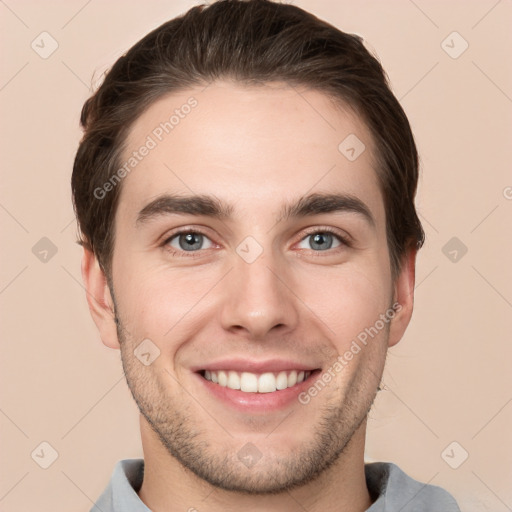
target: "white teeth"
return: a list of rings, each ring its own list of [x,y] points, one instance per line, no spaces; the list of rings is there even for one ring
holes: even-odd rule
[[[233,371],[229,371],[228,376],[227,387],[228,387],[235,390],[239,390],[241,386],[241,381],[240,377],[238,373]]]
[[[222,371],[219,371],[218,374],[218,384],[224,387],[228,386],[227,385],[228,379],[226,372]]]
[[[276,379],[273,373],[265,373],[259,376],[258,383],[258,392],[263,393],[273,392],[276,391]]]
[[[245,392],[251,392],[268,393],[286,389],[302,382],[308,378],[312,371],[298,371],[294,370],[289,372],[282,371],[278,373],[267,372],[260,374],[254,374],[249,372],[223,371],[213,371],[205,370],[204,375],[205,379],[224,387]]]
[[[279,390],[285,389],[288,387],[286,371],[285,373],[284,371],[279,373],[276,379],[276,388]]]
[[[241,385],[240,390],[246,392],[258,392],[258,376],[254,374],[246,372],[241,373]]]

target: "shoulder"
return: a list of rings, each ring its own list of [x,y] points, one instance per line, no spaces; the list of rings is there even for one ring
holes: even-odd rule
[[[367,485],[371,495],[376,500],[367,512],[392,512],[400,510],[402,512],[461,512],[454,498],[445,490],[437,486],[420,482],[410,477],[395,464],[386,462],[366,463],[365,469]]]
[[[145,512],[149,510],[138,497],[137,493],[142,483],[144,468],[144,463],[143,459],[126,459],[119,461],[115,466],[110,481],[104,491],[96,502],[90,512],[116,512],[120,511],[127,512]]]

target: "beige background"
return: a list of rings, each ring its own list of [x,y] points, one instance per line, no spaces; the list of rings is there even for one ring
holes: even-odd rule
[[[383,389],[370,416],[367,449],[367,460],[393,460],[414,478],[448,488],[458,499],[463,511],[512,511],[512,387],[510,327],[512,308],[512,172],[512,69],[510,65],[512,0],[452,1],[373,1],[295,0],[298,4],[346,31],[360,33],[379,56],[410,119],[422,157],[422,175],[418,204],[428,239],[419,256],[415,316],[403,341],[390,351]],[[80,135],[78,123],[80,108],[104,70],[130,46],[150,30],[196,3],[192,1],[0,1],[2,64],[0,75],[2,186],[0,194],[0,223],[3,245],[0,273],[1,338],[1,383],[0,408],[1,450],[0,511],[88,511],[106,484],[118,459],[141,456],[137,411],[123,378],[118,352],[103,347],[88,312],[80,274],[80,249],[76,244],[69,184],[73,157]],[[42,31],[48,31],[60,46],[45,60],[30,47],[33,40],[41,48]],[[43,263],[31,250],[42,237],[48,237],[58,250]],[[453,263],[442,249],[453,236],[469,249]],[[39,444],[45,440],[58,452],[58,459],[46,470],[37,464],[49,461],[50,449]],[[445,53],[461,51],[464,41],[449,34],[456,30],[470,46],[456,60]],[[451,469],[462,461],[466,450],[470,456],[456,469]]]

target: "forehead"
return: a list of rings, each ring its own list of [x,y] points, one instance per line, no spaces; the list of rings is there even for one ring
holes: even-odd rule
[[[283,202],[289,202],[311,192],[340,192],[358,197],[382,211],[382,201],[375,170],[373,141],[365,124],[350,108],[334,102],[323,92],[301,89],[280,83],[251,86],[221,81],[202,88],[193,88],[170,94],[151,105],[134,123],[127,138],[121,165],[126,169],[117,213],[133,216],[146,204],[161,194],[210,194],[235,205],[238,213],[254,214],[256,206],[261,214],[277,211]],[[383,212],[375,211],[376,218]]]

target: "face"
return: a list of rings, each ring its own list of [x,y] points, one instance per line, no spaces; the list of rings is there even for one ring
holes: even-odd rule
[[[386,217],[374,163],[374,146],[366,126],[347,108],[337,107],[321,92],[294,89],[281,83],[247,87],[227,82],[217,82],[204,89],[191,89],[170,95],[151,106],[135,123],[126,142],[125,161],[127,165],[115,221],[115,242],[112,266],[113,297],[119,325],[114,336],[111,324],[99,327],[105,344],[120,347],[127,381],[142,414],[143,431],[155,449],[171,455],[203,480],[221,488],[249,493],[273,493],[309,482],[332,466],[364,423],[380,381],[387,347],[399,340],[410,317],[411,266],[406,264],[397,280],[392,281],[386,235]]]

